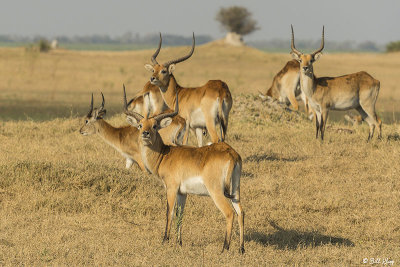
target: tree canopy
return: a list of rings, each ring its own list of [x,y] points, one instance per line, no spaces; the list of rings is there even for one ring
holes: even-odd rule
[[[220,22],[223,28],[229,32],[234,32],[241,35],[247,35],[260,28],[257,25],[257,21],[252,18],[252,14],[244,7],[236,6],[231,6],[233,7],[221,8],[216,16],[216,20]]]

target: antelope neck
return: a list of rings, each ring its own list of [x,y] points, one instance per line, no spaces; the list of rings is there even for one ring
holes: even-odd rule
[[[167,89],[164,93],[163,90],[160,90],[162,95],[163,99],[169,108],[174,109],[176,98],[176,92],[180,87],[177,82],[174,76],[171,73],[169,82],[167,88]]]
[[[161,140],[160,136],[157,137],[155,143],[150,145],[145,145],[140,141],[142,161],[143,161],[145,167],[149,173],[158,175],[158,172],[159,166],[163,159],[169,148],[169,147],[164,144]]]
[[[102,119],[101,119],[97,121],[97,125],[98,124],[96,128],[97,132],[100,136],[103,139],[108,143],[115,146],[119,147],[120,145],[120,139],[118,134],[117,133],[118,129],[112,126]]]
[[[300,78],[301,88],[307,97],[310,98],[312,97],[315,87],[314,85],[314,81],[315,77],[313,71],[312,66],[310,67],[311,69],[307,72],[309,73],[304,73],[303,70],[300,70]]]

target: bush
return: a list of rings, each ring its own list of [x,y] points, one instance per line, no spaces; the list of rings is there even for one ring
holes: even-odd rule
[[[390,43],[386,45],[386,51],[389,52],[393,52],[400,51],[400,41],[395,41],[397,42],[390,42]]]
[[[41,52],[48,52],[51,48],[50,42],[45,39],[40,39],[38,45],[40,53]]]
[[[230,32],[234,32],[241,35],[245,35],[250,33],[258,29],[257,22],[251,17],[252,15],[246,8],[237,6],[233,6],[226,8],[221,8],[216,16],[216,20],[220,22],[224,29]]]

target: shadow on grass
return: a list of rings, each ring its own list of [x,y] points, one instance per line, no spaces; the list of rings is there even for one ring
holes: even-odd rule
[[[263,245],[264,246],[276,246],[277,249],[288,249],[295,250],[301,247],[316,247],[324,245],[335,245],[352,247],[355,244],[350,240],[345,238],[323,235],[315,231],[309,232],[304,232],[293,230],[287,230],[282,228],[272,221],[269,221],[270,225],[277,231],[271,234],[267,234],[259,232],[260,231],[250,230],[245,236],[245,241],[254,241]]]
[[[302,161],[306,159],[306,157],[291,157],[287,158],[281,157],[277,155],[273,154],[267,155],[268,154],[264,154],[260,155],[257,154],[253,155],[252,155],[244,159],[244,162],[253,162],[270,161],[274,161],[293,162]]]

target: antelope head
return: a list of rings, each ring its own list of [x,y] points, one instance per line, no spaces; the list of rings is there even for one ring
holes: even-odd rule
[[[324,47],[324,28],[323,26],[321,45],[319,49],[310,54],[304,54],[299,51],[295,48],[293,26],[291,25],[292,34],[291,43],[291,53],[293,58],[297,60],[300,64],[300,68],[301,72],[302,72],[309,75],[313,73],[313,69],[312,64],[322,55],[322,51]]]
[[[158,132],[162,128],[164,128],[170,125],[172,121],[172,117],[178,114],[178,94],[176,100],[175,111],[171,113],[162,113],[152,117],[148,118],[148,113],[145,118],[144,116],[134,111],[127,110],[127,101],[125,87],[124,85],[124,112],[127,116],[128,123],[135,127],[139,130],[139,142],[142,141],[145,146],[154,145],[157,141],[157,139],[162,140]],[[143,97],[149,97],[148,94]]]
[[[191,51],[186,55],[182,57],[172,60],[162,64],[159,64],[156,59],[160,51],[162,42],[161,32],[160,37],[159,45],[157,49],[151,58],[152,64],[146,64],[145,67],[147,70],[153,73],[150,78],[150,82],[155,85],[161,88],[167,88],[169,83],[170,77],[175,68],[175,65],[186,60],[191,57],[194,51],[195,45],[195,37],[193,32],[193,39]]]
[[[92,93],[91,102],[91,106],[89,111],[87,115],[84,120],[84,125],[81,127],[80,132],[83,135],[91,135],[96,133],[96,129],[95,122],[101,119],[103,119],[103,117],[106,113],[106,110],[104,109],[105,99],[104,101],[104,96],[101,92],[102,98],[102,103],[100,107],[98,108],[93,108],[93,95]]]

